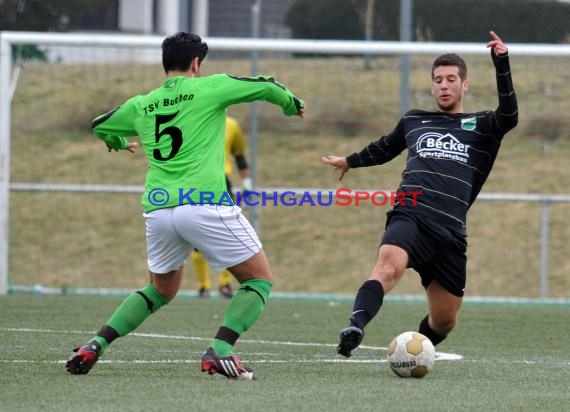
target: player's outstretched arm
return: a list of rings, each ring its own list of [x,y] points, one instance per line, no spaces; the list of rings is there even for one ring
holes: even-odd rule
[[[227,74],[212,75],[208,77],[212,83],[212,91],[217,93],[220,105],[227,107],[231,105],[255,101],[265,101],[280,106],[286,116],[297,116],[304,118],[306,111],[306,106],[304,101],[298,98],[284,85],[277,81],[274,77],[268,76],[246,77],[240,77]]]
[[[335,171],[340,171],[339,182],[351,168],[364,167],[383,164],[393,159],[406,148],[406,142],[403,134],[397,132],[402,122],[401,120],[396,129],[390,135],[381,137],[378,141],[372,142],[359,153],[354,153],[346,157],[341,157],[332,155],[321,157],[322,162],[333,167]]]
[[[129,142],[125,136],[137,136],[137,132],[134,127],[135,114],[134,113],[135,103],[142,96],[137,96],[130,99],[122,105],[106,113],[96,117],[92,123],[92,130],[96,137],[104,142],[109,151],[127,150],[133,154],[138,144],[135,142]]]

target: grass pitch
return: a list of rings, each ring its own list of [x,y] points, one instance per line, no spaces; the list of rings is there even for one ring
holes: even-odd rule
[[[148,319],[135,333],[117,340],[87,376],[70,376],[64,370],[64,362],[71,348],[84,343],[109,316],[122,299],[116,297],[40,296],[17,294],[0,298],[0,391],[2,411],[104,411],[177,410],[200,411],[238,410],[259,411],[334,411],[349,410],[372,411],[448,411],[532,410],[551,411],[566,410],[570,402],[567,379],[570,368],[567,323],[570,313],[569,306],[476,304],[464,303],[457,330],[437,348],[439,357],[433,370],[423,379],[401,379],[391,372],[386,361],[386,347],[391,339],[404,330],[415,330],[426,310],[425,303],[408,303],[387,299],[382,311],[367,328],[363,344],[348,361],[336,354],[338,330],[346,325],[352,302],[342,300],[272,299],[260,321],[238,341],[237,350],[242,360],[258,374],[259,381],[229,381],[220,376],[209,376],[199,371],[199,359],[216,331],[228,301],[220,298],[205,299],[179,298]]]

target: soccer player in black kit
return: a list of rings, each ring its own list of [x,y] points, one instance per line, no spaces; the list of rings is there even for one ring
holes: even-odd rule
[[[349,326],[341,330],[337,352],[347,358],[362,342],[365,327],[379,311],[385,294],[392,290],[408,267],[415,269],[419,274],[427,295],[428,313],[420,322],[418,331],[428,337],[435,346],[443,341],[455,326],[466,283],[466,215],[490,173],[504,135],[516,126],[518,121],[518,106],[512,83],[507,47],[495,32],[490,32],[491,39],[488,43],[496,72],[499,105],[496,110],[465,113],[463,109],[463,97],[468,88],[466,63],[457,54],[443,54],[433,62],[431,91],[437,106],[437,111],[411,110],[402,117],[392,132],[371,143],[360,152],[345,157],[331,156],[323,157],[322,161],[340,171],[339,180],[352,168],[384,164],[408,149],[406,165],[399,191],[421,193],[417,198],[417,205],[413,206],[411,195],[395,205],[388,213],[386,228],[379,249],[376,263],[367,281],[362,284],[356,296]]]

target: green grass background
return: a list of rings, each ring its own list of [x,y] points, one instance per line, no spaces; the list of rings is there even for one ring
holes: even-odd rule
[[[340,184],[336,175],[319,161],[326,154],[347,155],[394,128],[399,115],[399,59],[385,56],[374,58],[371,70],[365,70],[359,57],[296,58],[262,55],[259,73],[272,74],[308,102],[307,119],[284,118],[278,109],[267,104],[259,104],[258,187],[288,187],[372,189],[392,190],[397,187],[405,162],[405,154],[383,166],[351,171]],[[11,180],[17,182],[122,184],[142,185],[146,168],[144,154],[108,153],[103,144],[91,135],[89,127],[92,118],[115,107],[129,97],[157,86],[164,79],[159,65],[115,64],[68,65],[30,63],[22,67],[12,107]],[[147,282],[143,221],[138,195],[11,192],[10,215],[10,283],[62,287],[138,288]],[[277,278],[275,291],[353,293],[374,265],[377,244],[383,230],[386,208],[367,205],[356,207],[261,207],[259,233]],[[568,59],[511,58],[511,65],[520,107],[520,125],[506,137],[494,169],[482,192],[569,194],[570,180],[567,164],[570,157],[569,122],[564,115],[570,108]],[[538,204],[478,201],[469,214],[468,296],[539,296],[539,230],[540,210]],[[549,297],[570,297],[570,262],[568,250],[570,207],[568,203],[551,204],[549,279]],[[467,56],[471,87],[464,104],[469,112],[497,106],[494,70],[488,57]],[[429,68],[433,57],[412,57],[410,107],[431,108]],[[203,64],[203,75],[219,72],[247,75],[251,72],[248,59],[223,58],[214,54]],[[423,292],[413,271],[396,287],[394,294],[418,294]],[[230,109],[248,133],[250,106],[241,104]],[[193,271],[189,264],[183,289],[196,289]]]
[[[220,322],[227,299],[178,298],[151,317],[132,335],[118,339],[87,376],[71,376],[65,372],[64,361],[72,348],[87,341],[120,302],[119,298],[74,296],[76,297],[18,295],[0,297],[0,411],[105,411],[176,410],[199,411],[239,410],[262,411],[337,411],[348,410],[371,411],[564,411],[570,404],[567,379],[569,365],[567,320],[570,315],[568,306],[506,305],[466,303],[462,309],[457,328],[437,351],[462,355],[463,359],[456,361],[436,361],[434,368],[424,379],[408,380],[397,377],[384,361],[388,342],[401,331],[415,330],[426,309],[425,303],[403,303],[388,298],[381,312],[367,328],[363,345],[349,361],[335,354],[339,328],[345,327],[352,303],[336,300],[271,300],[259,322],[239,340],[236,348],[242,360],[256,371],[260,381],[231,381],[199,372],[199,360]]]

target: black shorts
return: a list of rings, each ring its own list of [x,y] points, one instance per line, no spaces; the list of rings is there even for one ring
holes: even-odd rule
[[[426,288],[434,280],[455,296],[463,297],[466,283],[466,251],[467,243],[465,237],[437,223],[404,213],[390,212],[387,220],[385,232],[382,239],[381,244],[395,245],[405,250],[409,257],[408,267],[417,271],[420,275],[423,287]]]

